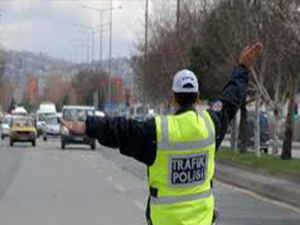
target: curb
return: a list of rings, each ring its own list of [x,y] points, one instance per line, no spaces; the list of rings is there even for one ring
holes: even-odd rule
[[[290,205],[300,210],[300,184],[296,183],[280,178],[274,177],[276,176],[265,175],[237,167],[233,165],[228,165],[227,163],[217,162],[215,174],[215,178],[220,181],[235,186],[239,188],[245,189],[255,193],[261,196]]]

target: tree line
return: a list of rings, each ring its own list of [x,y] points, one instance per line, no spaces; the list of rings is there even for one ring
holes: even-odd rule
[[[79,69],[75,74],[58,74],[48,75],[46,80],[45,87],[41,96],[32,98],[31,90],[30,89],[30,85],[28,85],[23,94],[22,105],[26,106],[26,108],[33,111],[37,109],[39,104],[43,101],[49,101],[54,103],[59,111],[65,105],[93,105],[93,101],[94,93],[98,93],[98,106],[103,106],[104,102],[107,97],[108,75],[106,71],[98,70],[83,69]],[[30,83],[30,80],[27,82]]]

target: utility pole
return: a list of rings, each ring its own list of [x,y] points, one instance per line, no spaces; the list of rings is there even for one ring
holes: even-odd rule
[[[110,4],[109,8],[103,8],[105,9],[93,7],[85,5],[81,5],[83,6],[81,7],[92,10],[99,12],[100,18],[99,16],[100,22],[100,36],[99,40],[100,42],[99,53],[100,69],[102,66],[102,59],[103,34],[103,28],[102,30],[103,24],[103,14],[105,11],[109,11],[110,13],[109,32],[109,66],[108,83],[107,92],[108,96],[108,100],[111,100],[111,90],[110,79],[111,71],[112,51],[112,11],[116,9],[122,9],[122,6],[115,7],[113,8],[112,0],[110,0]],[[96,93],[94,93],[94,98],[96,97]]]
[[[149,9],[149,0],[146,0],[145,5],[145,47],[144,45],[145,50],[144,61],[145,65],[144,70],[144,78],[142,84],[142,94],[143,116],[145,120],[145,108],[146,110],[145,105],[146,104],[145,97],[145,77],[147,76],[148,72],[148,27]]]
[[[89,49],[89,37],[87,43],[86,57],[86,62],[88,65],[89,61],[89,54],[90,56]]]
[[[103,28],[102,30],[103,25],[107,25],[105,24],[103,24],[103,13],[109,11],[111,12],[110,17],[111,15],[111,19],[108,25],[110,25],[111,28],[112,26],[112,11],[118,9],[122,9],[122,6],[119,6],[112,8],[112,2],[111,0],[111,4],[109,8],[99,8],[93,7],[86,5],[82,5],[83,8],[91,10],[98,12],[100,17],[99,16],[100,24],[100,36],[99,41],[100,43],[99,52],[100,68],[102,65],[102,58],[103,40]],[[111,47],[110,49],[110,56],[111,56]],[[110,29],[111,34],[112,33],[112,29]],[[110,38],[110,42],[111,44],[111,40]],[[109,36],[112,37],[112,35]]]
[[[91,48],[92,48],[91,52],[92,50],[91,55],[92,53],[91,62],[93,68],[94,60],[94,42],[95,30],[92,30],[92,34],[91,32],[92,38],[92,44],[91,42],[92,46]]]
[[[100,33],[100,38],[99,53],[100,54],[99,56],[100,66],[100,70],[102,66],[102,52],[103,36],[103,32],[102,28],[103,22],[102,10],[99,15],[100,15],[100,30],[101,28]]]
[[[94,38],[96,31],[97,27],[95,27],[84,25],[75,25],[80,28],[85,29],[85,31],[84,32],[88,34],[87,39],[87,63],[90,63],[90,61],[93,65],[94,57],[94,52],[95,38]],[[91,51],[89,51],[89,49],[91,46]],[[91,57],[91,62],[90,59],[90,55]],[[92,36],[89,36],[90,35]]]
[[[180,31],[180,14],[181,4],[181,0],[177,0],[177,5],[176,20],[176,27],[178,34]]]
[[[112,64],[111,66],[112,62],[112,8],[113,10],[112,5],[112,1],[114,0],[110,0],[110,20],[109,37],[109,66],[108,83],[108,99],[111,100],[111,74]]]

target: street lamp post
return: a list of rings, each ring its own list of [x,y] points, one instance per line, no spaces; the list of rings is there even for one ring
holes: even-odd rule
[[[98,8],[85,5],[82,5],[82,9],[83,8],[95,11],[99,13],[100,26],[102,29],[103,25],[103,13],[109,11],[110,11],[110,20],[109,24],[110,28],[110,32],[109,37],[110,35],[109,54],[109,58],[111,58],[111,46],[112,28],[112,11],[118,9],[122,9],[122,6],[112,7],[112,0],[109,8]],[[103,34],[101,30],[100,35],[99,41],[100,43],[100,64],[102,67],[102,52]],[[111,69],[110,67],[109,65],[109,69]]]
[[[94,59],[94,52],[95,40],[95,36],[94,38],[96,31],[97,27],[88,26],[84,25],[78,25],[76,26],[87,30],[90,31],[91,37],[91,61],[93,65]],[[87,62],[89,62],[89,45],[88,43],[87,58]]]
[[[99,53],[100,68],[101,70],[102,64],[102,51],[103,35],[102,30],[100,32],[100,38]],[[99,16],[100,14],[100,28],[102,29],[103,21],[103,15],[101,11],[100,10]]]
[[[144,70],[144,74],[142,84],[142,100],[143,110],[143,114],[144,120],[146,116],[145,114],[146,108],[145,103],[146,105],[145,92],[145,76],[147,76],[148,72],[148,37],[148,27],[149,9],[149,2],[150,1],[146,0],[145,5],[145,41],[144,39],[145,43],[144,49],[145,47],[144,60],[145,65]]]
[[[181,4],[181,0],[177,0],[177,5],[176,20],[176,28],[178,33],[180,32],[180,28],[179,30],[180,26],[180,14]]]
[[[110,0],[110,21],[109,36],[109,74],[111,73],[111,69],[112,53],[112,11],[113,9],[112,4],[112,0]],[[110,85],[109,84],[109,89],[111,89]],[[109,93],[111,93],[110,90]]]
[[[106,12],[104,11],[109,11],[110,13],[110,18],[109,27],[110,25],[109,32],[109,65],[108,84],[108,99],[111,100],[111,90],[110,79],[112,63],[112,11],[116,9],[122,9],[122,6],[114,7],[112,5],[112,0],[110,2],[110,7],[105,9],[97,8],[84,5],[82,5],[82,7],[88,9],[96,11],[100,13],[100,25],[102,28],[102,13]],[[100,37],[100,65],[102,65],[102,32],[101,30]]]

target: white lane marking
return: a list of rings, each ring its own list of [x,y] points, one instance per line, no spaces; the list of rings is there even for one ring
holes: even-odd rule
[[[139,209],[143,211],[147,210],[146,209],[145,205],[140,201],[138,200],[133,200],[133,204]]]
[[[101,173],[102,175],[103,171],[101,169],[97,169],[96,171],[97,173]]]
[[[114,179],[110,176],[106,176],[105,179],[107,181],[112,181]]]
[[[113,185],[116,190],[122,194],[126,193],[125,192],[125,189],[120,185],[115,183]]]
[[[88,159],[85,155],[81,155],[81,158],[86,161],[88,161]]]
[[[98,164],[92,163],[92,168],[97,169],[99,167]]]
[[[239,187],[234,186],[226,183],[220,182],[222,181],[215,181],[218,183],[223,186],[228,188],[245,194],[250,196],[261,200],[271,204],[276,205],[283,208],[293,211],[297,213],[300,213],[300,209],[291,205],[272,199],[265,197],[264,197],[249,190],[243,189]]]

